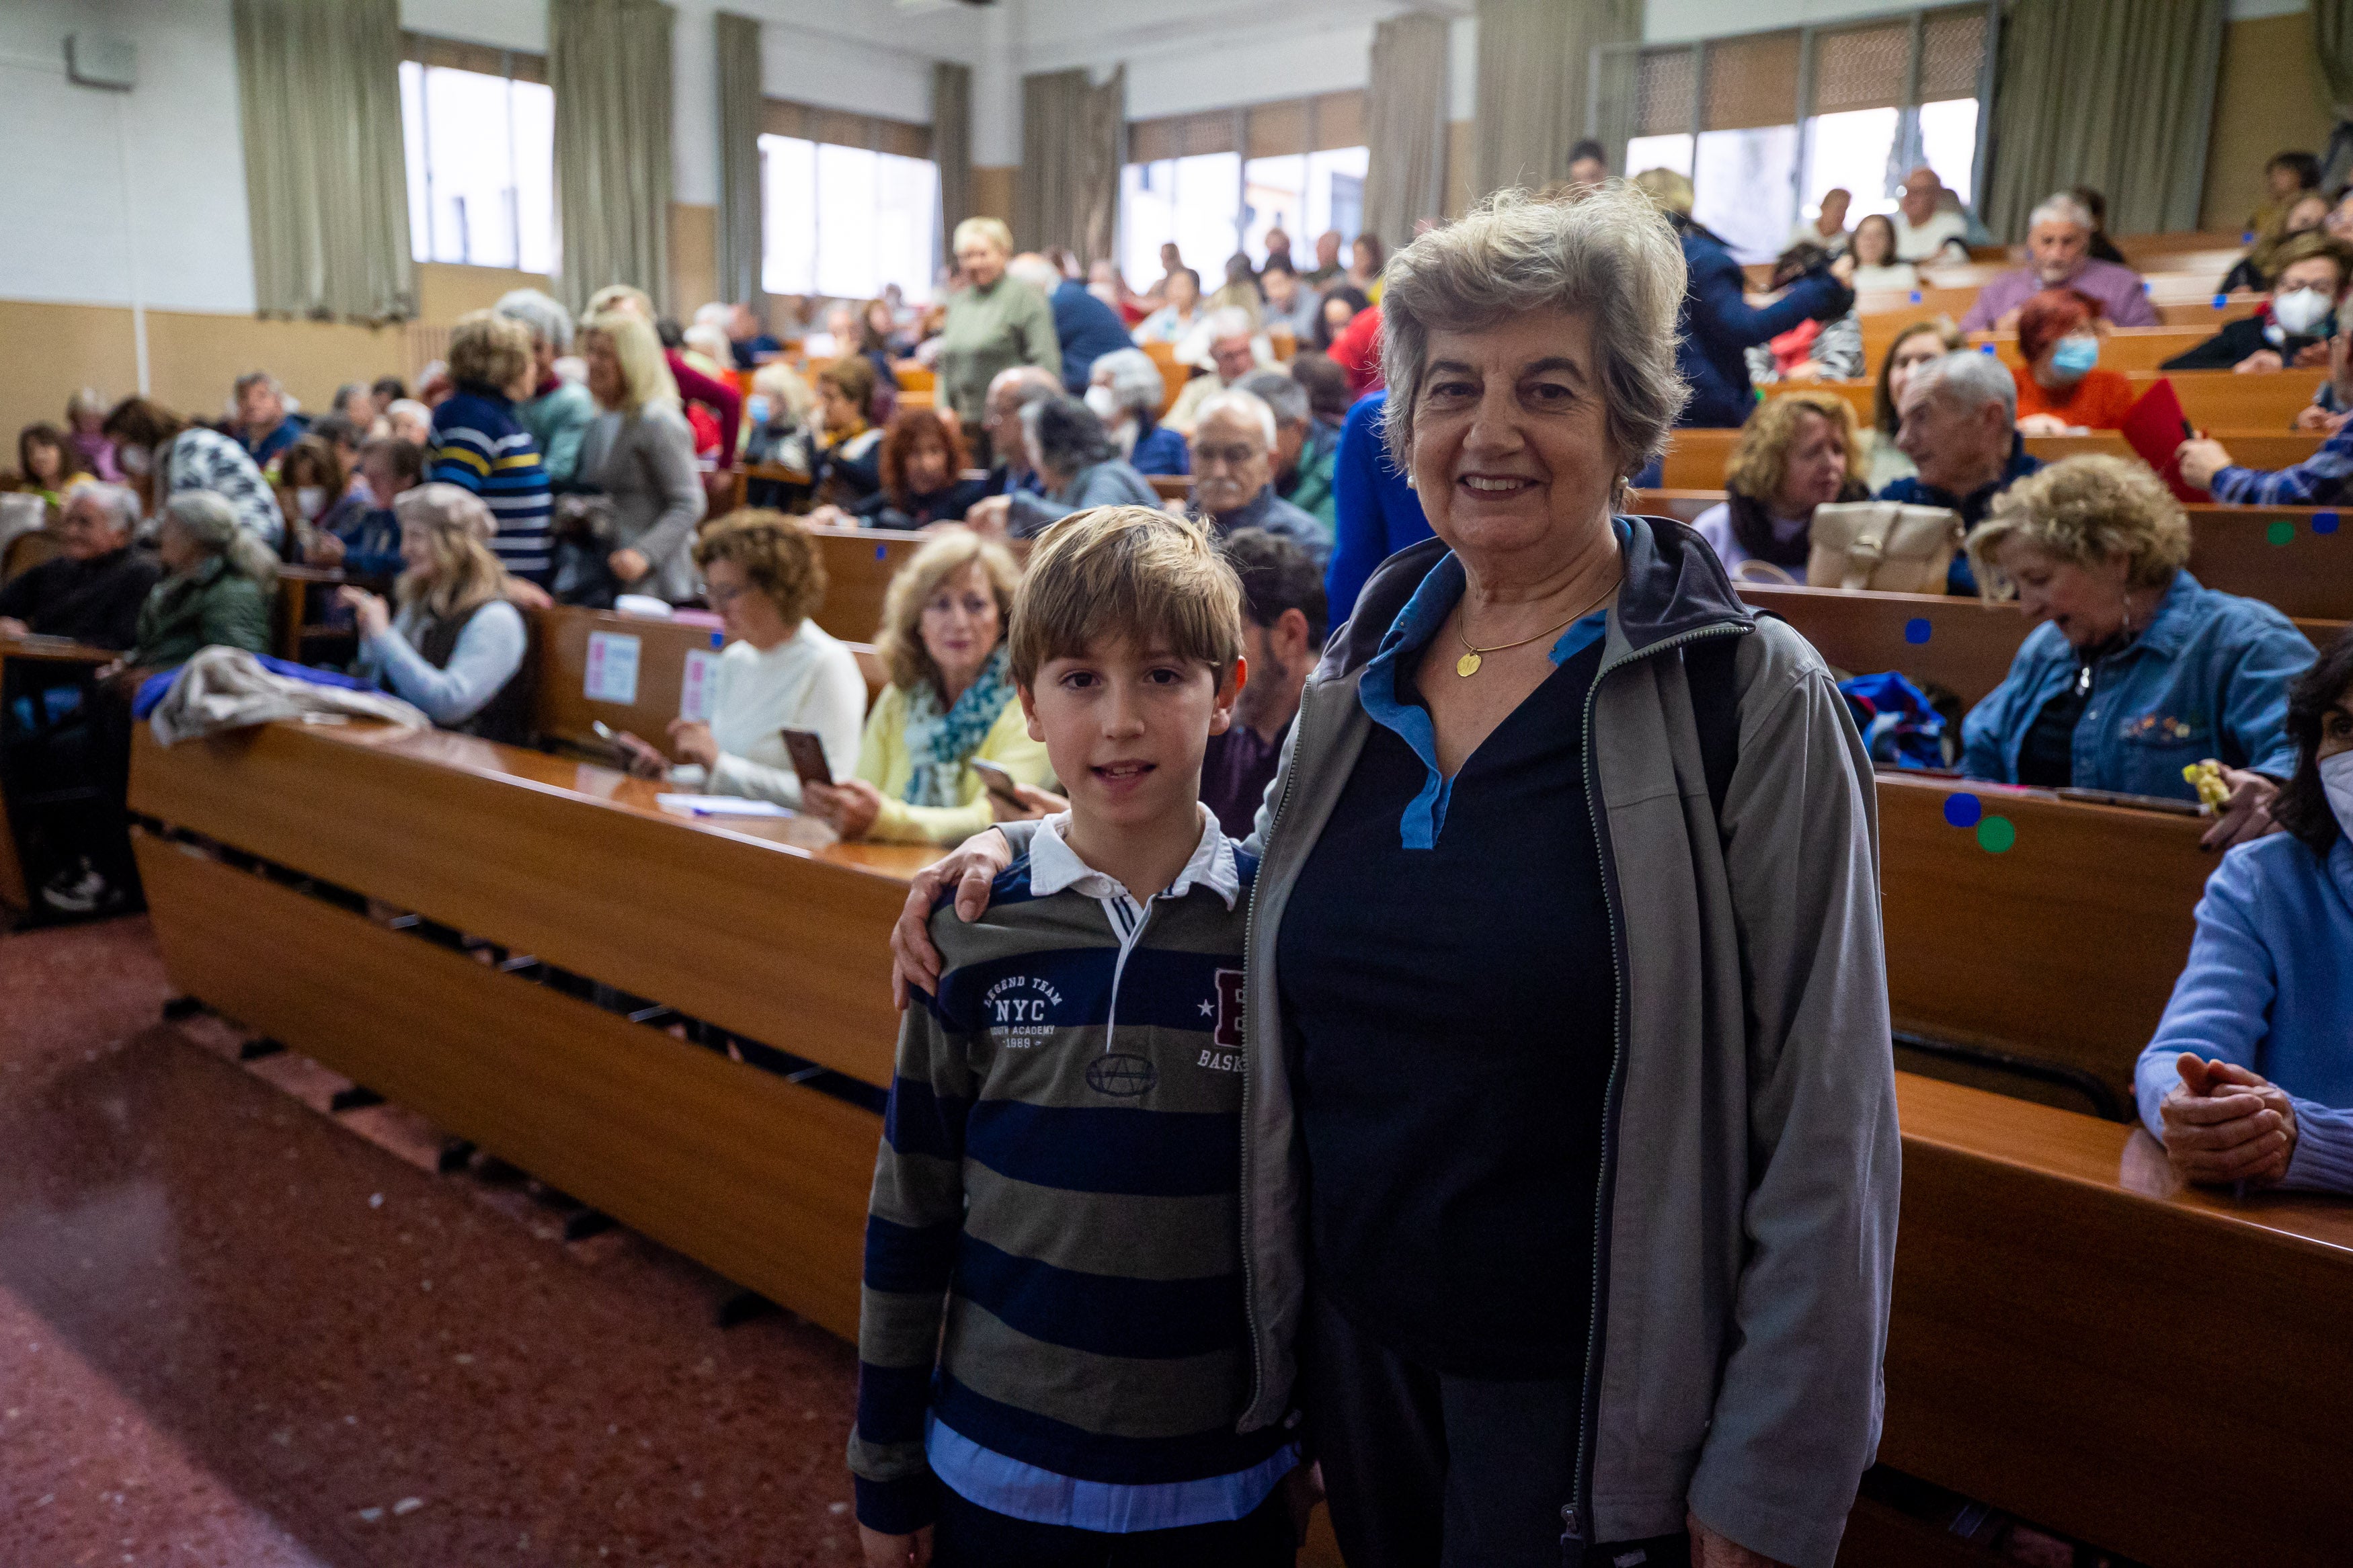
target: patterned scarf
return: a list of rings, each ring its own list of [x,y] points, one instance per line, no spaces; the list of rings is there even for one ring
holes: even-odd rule
[[[956,806],[964,804],[962,785],[965,763],[981,744],[1015,693],[1009,677],[1009,647],[1001,641],[972,685],[943,714],[937,687],[929,679],[919,684],[908,700],[905,739],[915,762],[902,797],[910,805]]]

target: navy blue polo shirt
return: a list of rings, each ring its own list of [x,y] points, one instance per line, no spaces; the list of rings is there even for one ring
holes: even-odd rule
[[[1431,719],[1416,686],[1415,667],[1463,588],[1461,565],[1450,555],[1433,569],[1363,673],[1359,699],[1376,722],[1339,800],[1300,875],[1279,931],[1278,970],[1310,1177],[1311,1255],[1318,1284],[1359,1330],[1418,1363],[1458,1376],[1535,1379],[1578,1376],[1589,1322],[1596,1203],[1616,1000],[1609,914],[1585,775],[1585,708],[1600,663],[1606,619],[1599,612],[1570,626],[1552,647],[1553,673],[1493,731],[1449,781],[1437,771]]]

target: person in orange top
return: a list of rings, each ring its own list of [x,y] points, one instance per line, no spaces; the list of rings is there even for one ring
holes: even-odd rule
[[[2018,429],[2024,434],[2053,434],[2077,428],[2118,429],[2137,395],[2124,374],[2099,368],[2101,306],[2097,300],[2076,289],[2063,287],[2045,289],[2031,297],[2021,310],[2018,322],[2019,351],[2022,363],[2012,370],[2018,387]]]

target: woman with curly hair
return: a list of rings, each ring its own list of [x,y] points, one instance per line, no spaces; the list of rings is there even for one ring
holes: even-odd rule
[[[1832,393],[1788,393],[1766,399],[1742,430],[1726,467],[1726,501],[1704,511],[1693,524],[1736,580],[1745,563],[1758,560],[1803,582],[1810,548],[1810,527],[1814,510],[1822,505],[1867,500],[1870,492],[1862,479],[1863,458],[1855,415],[1847,401]]]
[[[962,521],[971,505],[988,492],[987,479],[962,478],[969,463],[959,431],[931,408],[907,408],[897,414],[881,437],[879,458],[880,489],[851,509],[860,525],[902,530],[921,529],[934,523]]]

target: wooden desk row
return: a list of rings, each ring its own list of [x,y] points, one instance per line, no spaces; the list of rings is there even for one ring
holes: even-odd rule
[[[1887,1364],[1886,1462],[2161,1568],[2229,1561],[2330,1563],[2345,1540],[2343,1405],[2353,1394],[2353,1360],[2340,1354],[2342,1309],[2353,1284],[2353,1215],[2325,1201],[2268,1196],[2240,1203],[2170,1190],[2143,1136],[2124,1126],[1899,1074],[1906,1172]],[[724,825],[661,815],[619,775],[449,736],[279,727],[162,751],[142,737],[132,800],[137,811],[777,1047],[874,1087],[887,1082],[895,1020],[887,1005],[884,938],[906,875],[929,851],[827,847],[797,822]],[[865,1197],[880,1122],[871,1109],[702,1047],[320,899],[283,874],[263,875],[152,835],[138,847],[173,984],[388,1095],[846,1337],[854,1333]],[[2023,944],[1977,949],[1966,916],[1931,933],[1977,991],[2068,996],[2139,941],[2126,896],[2021,916],[2012,873],[2033,869],[2049,820],[2017,805],[2018,847],[1995,857],[1940,821],[1941,788],[1883,782],[1892,949],[1914,940],[1894,889],[1931,858],[1948,879],[1973,856],[1983,899],[2011,898],[2007,926],[2044,923],[2042,969],[2019,968]],[[2049,931],[2101,932],[2097,950]],[[2037,886],[2072,873],[2043,864]]]
[[[2227,370],[2166,372],[2152,370],[2125,371],[2137,395],[2159,379],[2170,379],[2188,419],[2232,447],[2234,457],[2239,457],[2238,443],[2263,434],[2290,435],[2296,415],[2308,405],[2327,373],[2308,370],[2242,374]],[[1876,368],[1869,377],[1816,382],[1775,382],[1758,390],[1767,396],[1809,391],[1828,392],[1848,399],[1864,426],[1870,426],[1876,391]],[[1875,357],[1867,363],[1876,367],[1882,362]]]
[[[2191,528],[2190,572],[2205,586],[2268,603],[2293,618],[2327,622],[2353,619],[2353,528],[2345,527],[2337,509],[2245,507],[2209,503],[2187,508]],[[1636,492],[1636,509],[1693,521],[1724,498],[1720,487],[1671,488]]]

